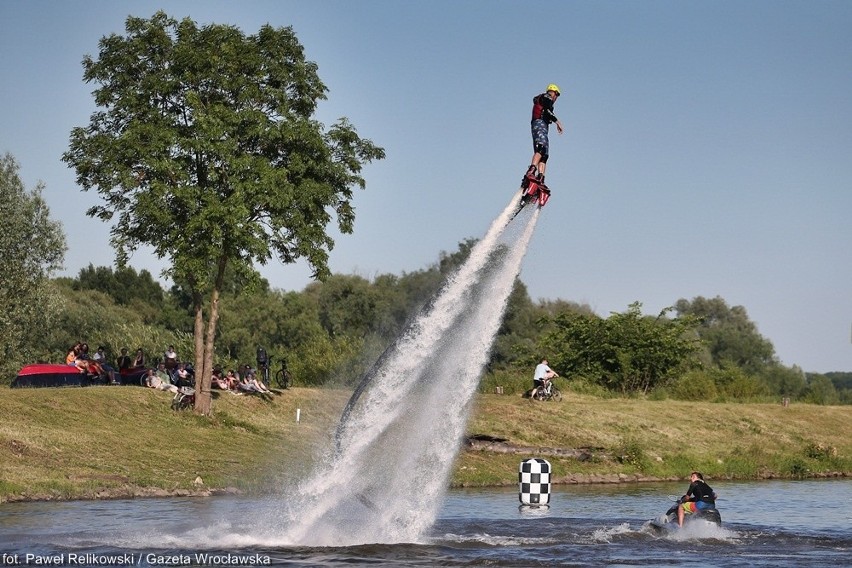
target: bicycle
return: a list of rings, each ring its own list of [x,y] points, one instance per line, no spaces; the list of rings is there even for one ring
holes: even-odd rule
[[[195,389],[191,387],[186,386],[184,387],[180,387],[172,399],[171,406],[172,410],[182,410],[193,407],[195,402]]]
[[[545,401],[554,401],[558,402],[562,400],[562,392],[554,385],[553,380],[546,380],[544,386],[533,389],[531,396],[532,400]]]
[[[292,378],[291,374],[287,368],[286,359],[282,359],[281,364],[281,369],[278,370],[275,375],[275,382],[278,387],[284,389],[289,389],[289,387],[292,382]]]

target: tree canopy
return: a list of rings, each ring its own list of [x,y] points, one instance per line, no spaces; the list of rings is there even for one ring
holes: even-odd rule
[[[30,336],[41,332],[58,312],[60,305],[59,297],[53,291],[48,277],[61,266],[66,249],[65,238],[60,222],[51,218],[49,209],[41,194],[44,185],[39,184],[29,192],[20,177],[18,164],[11,154],[5,154],[0,159],[0,217],[4,224],[0,237],[0,263],[3,267],[3,277],[0,289],[0,344],[3,348],[0,369],[5,374],[12,374],[31,357],[37,356],[32,351],[33,343]]]
[[[133,250],[148,244],[160,258],[170,259],[169,276],[188,285],[193,297],[196,368],[207,384],[198,383],[197,412],[209,412],[209,381],[220,294],[228,268],[239,277],[255,277],[254,266],[275,257],[286,264],[305,259],[318,279],[329,277],[328,254],[335,244],[326,229],[335,216],[340,233],[352,233],[354,218],[352,187],[366,187],[361,173],[364,163],[384,157],[384,150],[358,135],[346,117],[328,128],[313,118],[319,101],[326,99],[327,88],[319,78],[317,65],[307,60],[292,28],[264,25],[256,35],[246,35],[234,26],[214,24],[200,26],[188,18],[179,21],[159,12],[149,19],[128,17],[124,35],[113,34],[100,40],[98,58],[84,57],[84,81],[98,85],[93,94],[97,107],[87,127],[74,127],[64,160],[76,170],[78,183],[85,190],[96,190],[104,201],[88,210],[89,215],[114,223],[110,234],[121,267]],[[207,295],[205,320],[203,295]]]
[[[589,307],[561,300],[531,300],[522,281],[515,285],[480,388],[490,393],[497,384],[516,394],[528,389],[532,369],[540,356],[547,356],[572,391],[602,396],[643,394],[654,397],[713,402],[798,400],[819,404],[852,404],[851,373],[812,374],[774,362],[755,373],[726,360],[720,366],[699,355],[705,347],[699,336],[702,327],[693,316],[671,318],[669,308],[656,316],[642,314],[638,302],[605,318],[595,314]],[[380,274],[370,280],[356,275],[333,275],[324,282],[313,282],[300,292],[273,290],[263,280],[259,286],[246,287],[231,278],[223,289],[222,315],[217,331],[215,363],[226,369],[254,363],[257,347],[266,349],[274,372],[285,358],[298,386],[353,386],[441,285],[442,271],[466,256],[464,242],[457,253],[441,255],[439,261],[424,269],[398,275]],[[182,360],[192,353],[192,337],[184,332],[189,305],[184,288],[178,284],[162,292],[162,300],[148,289],[150,276],[143,271],[88,266],[74,279],[65,277],[53,280],[64,297],[62,308],[42,333],[27,333],[25,351],[44,361],[62,361],[68,346],[78,340],[105,347],[111,362],[121,347],[143,348],[153,365],[167,345],[175,344]],[[127,288],[139,286],[141,294],[136,298]]]
[[[683,299],[676,301],[675,308],[679,316],[693,315],[700,322],[698,332],[710,355],[713,364],[720,367],[730,364],[755,372],[761,371],[775,360],[774,346],[759,333],[755,324],[749,319],[746,309],[742,306],[729,307],[725,300],[719,297],[710,299],[699,296],[690,301]]]

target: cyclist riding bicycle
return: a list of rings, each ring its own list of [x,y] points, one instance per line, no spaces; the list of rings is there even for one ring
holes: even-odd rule
[[[549,367],[547,359],[543,358],[539,364],[535,367],[533,382],[534,380],[534,386],[532,392],[532,396],[534,397],[539,388],[545,389],[548,382],[555,377],[559,377],[559,375]]]

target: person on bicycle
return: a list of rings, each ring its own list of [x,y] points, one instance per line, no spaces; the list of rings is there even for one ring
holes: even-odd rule
[[[549,123],[555,123],[558,134],[563,134],[563,126],[553,112],[554,104],[560,95],[560,89],[555,83],[547,86],[546,92],[534,97],[531,124],[531,129],[534,151],[531,163],[522,181],[522,187],[528,187],[530,181],[534,181],[546,189],[544,178],[549,152]]]
[[[549,367],[547,359],[543,358],[539,364],[535,367],[533,382],[534,380],[534,387],[532,391],[532,397],[534,397],[539,388],[546,388],[548,382],[559,375]]]

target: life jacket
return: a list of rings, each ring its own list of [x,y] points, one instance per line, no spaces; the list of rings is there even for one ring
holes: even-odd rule
[[[532,117],[532,121],[539,120],[544,120],[547,124],[554,122],[557,120],[553,112],[553,102],[545,93],[535,96],[533,100]]]

